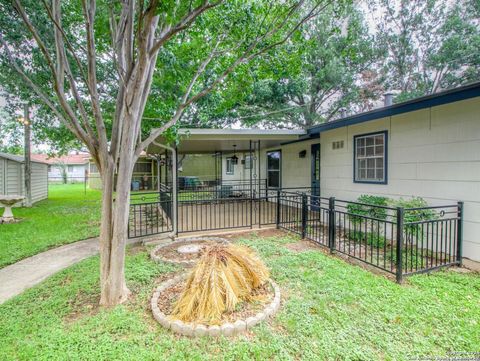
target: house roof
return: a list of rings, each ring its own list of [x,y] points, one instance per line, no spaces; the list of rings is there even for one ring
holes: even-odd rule
[[[298,139],[298,137],[306,134],[305,130],[296,130],[278,129],[274,130],[266,129],[189,129],[183,128],[178,130],[180,138],[177,148],[180,153],[211,153],[219,151],[226,152],[233,152],[234,150],[240,152],[249,150],[250,145],[250,141],[261,141],[261,148],[279,146],[281,143]],[[163,150],[153,144],[149,147],[148,152],[152,154],[158,152],[162,154]],[[160,137],[159,141],[164,144],[164,140]]]
[[[321,132],[342,127],[400,114],[455,102],[480,96],[480,82],[476,82],[471,84],[456,88],[421,97],[389,106],[376,109],[366,112],[357,114],[340,119],[317,125],[307,129],[308,134],[312,135],[321,133]]]
[[[24,156],[22,155],[17,155],[6,153],[0,152],[0,158],[4,158],[10,160],[21,163],[24,163]],[[33,159],[33,153],[31,159],[32,162],[46,164],[46,162],[41,160]]]
[[[33,160],[50,164],[62,163],[68,165],[81,165],[89,163],[90,154],[86,153],[82,153],[80,154],[76,154],[68,155],[57,157],[51,157],[46,154],[31,154],[32,161]]]

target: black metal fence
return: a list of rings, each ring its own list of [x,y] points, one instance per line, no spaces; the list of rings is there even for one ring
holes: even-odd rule
[[[228,181],[207,183],[203,182],[199,185],[187,184],[177,190],[177,217],[178,233],[226,229],[245,228],[257,226],[274,225],[277,219],[277,191],[268,188],[266,180],[261,179],[254,183],[249,181]],[[160,189],[155,192],[132,192],[130,210],[130,225],[129,234],[130,238],[145,236],[171,231],[172,218],[172,189],[171,185],[160,184]],[[298,191],[309,192],[309,187],[287,188],[291,192]],[[155,224],[157,217],[155,210],[155,204],[159,211],[158,220],[162,226],[157,228]]]
[[[177,230],[181,233],[271,225],[290,231],[330,249],[332,253],[340,253],[395,275],[399,282],[405,276],[461,263],[462,249],[462,202],[453,205],[413,208],[402,208],[374,205],[316,196],[310,193],[311,189],[307,187],[296,188],[268,189],[265,182],[258,182],[252,186],[250,182],[232,181],[219,184],[204,185],[196,189],[185,187],[177,192]],[[131,196],[129,234],[131,238],[173,231],[173,195],[171,187],[162,184],[159,192],[134,192]]]
[[[405,276],[417,273],[427,272],[438,268],[461,264],[462,254],[462,222],[463,202],[452,205],[416,208],[400,208],[374,205],[320,197],[310,195],[279,191],[277,196],[280,200],[277,207],[278,211],[277,227],[296,233],[321,245],[329,248],[332,253],[338,252],[395,275],[398,282]]]

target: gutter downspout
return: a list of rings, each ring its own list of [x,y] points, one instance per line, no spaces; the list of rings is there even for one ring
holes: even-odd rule
[[[172,175],[172,196],[173,200],[172,219],[172,223],[173,227],[172,236],[176,236],[178,233],[177,211],[178,207],[177,200],[177,174],[176,153],[177,153],[176,149],[163,144],[158,143],[155,141],[153,141],[152,144],[172,152],[172,167],[174,167]]]

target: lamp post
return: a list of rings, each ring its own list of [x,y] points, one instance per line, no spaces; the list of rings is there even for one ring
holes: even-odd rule
[[[31,191],[31,134],[29,110],[28,104],[24,104],[24,116],[19,119],[19,121],[24,127],[24,176],[25,198],[25,206],[30,208],[32,204]]]

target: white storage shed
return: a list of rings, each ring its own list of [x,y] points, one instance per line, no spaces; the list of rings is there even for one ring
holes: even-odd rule
[[[25,195],[24,176],[24,157],[22,156],[4,153],[0,153],[0,194],[13,195]],[[32,180],[31,178],[32,196],[32,204],[44,199],[48,198],[48,164],[36,161],[32,161],[31,166]]]

